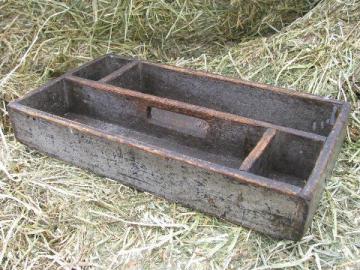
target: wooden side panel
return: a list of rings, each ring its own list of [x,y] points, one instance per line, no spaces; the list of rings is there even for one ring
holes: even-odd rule
[[[176,160],[155,155],[113,140],[109,137],[101,137],[84,133],[77,129],[67,127],[39,118],[30,117],[23,113],[10,108],[10,116],[14,126],[17,139],[27,145],[37,149],[49,155],[94,172],[120,181],[125,184],[160,196],[174,202],[178,202],[190,207],[231,221],[268,234],[278,238],[298,239],[302,236],[304,220],[304,205],[302,200],[295,197],[286,195],[263,187],[258,187],[241,183],[236,179]]]

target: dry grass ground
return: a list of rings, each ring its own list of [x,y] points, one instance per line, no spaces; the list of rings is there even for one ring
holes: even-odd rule
[[[295,0],[275,1],[270,0],[236,1],[185,0],[67,1],[28,1],[22,0],[0,1],[0,223],[0,269],[135,269],[276,269],[283,268],[306,269],[360,269],[360,2],[353,0],[324,0],[319,2]],[[6,103],[74,66],[107,52],[112,52],[249,79],[348,101],[352,104],[351,121],[343,148],[310,230],[300,242],[279,241],[235,225],[202,214],[144,193],[138,192],[109,179],[104,179],[31,150],[16,141],[8,121]]]

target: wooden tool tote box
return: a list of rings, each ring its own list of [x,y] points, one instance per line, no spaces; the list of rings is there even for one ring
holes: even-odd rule
[[[123,58],[115,55],[106,55],[65,74],[42,87],[9,104],[9,113],[18,141],[49,155],[134,187],[230,221],[279,238],[300,239],[310,224],[324,187],[324,180],[330,173],[343,139],[350,108],[348,103],[290,91],[266,85],[234,79],[186,69]]]

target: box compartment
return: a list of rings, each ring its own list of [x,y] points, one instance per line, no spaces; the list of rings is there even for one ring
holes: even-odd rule
[[[314,168],[316,161],[323,146],[323,142],[310,139],[282,132],[276,132],[273,137],[270,138],[262,148],[259,154],[256,153],[256,149],[253,149],[254,153],[250,153],[250,158],[253,154],[255,157],[245,166],[246,161],[245,160],[242,166],[249,172],[262,176],[301,187],[304,187]]]
[[[182,72],[150,63],[139,63],[137,66],[133,66],[116,77],[106,81],[107,83],[117,86],[134,90],[148,94],[180,101],[257,120],[263,121],[277,125],[296,129],[321,135],[327,136],[331,130],[334,124],[339,110],[339,106],[316,99],[311,99],[282,93],[281,91],[275,92],[264,89],[255,85],[237,83],[230,80],[220,80],[211,76],[207,77],[194,73]]]
[[[95,88],[80,86],[68,81],[60,81],[21,103],[36,109],[62,117],[97,129],[107,133],[120,135],[149,145],[163,148],[169,151],[174,151],[185,155],[232,168],[238,169],[244,159],[250,152],[262,135],[266,128],[247,125],[236,124],[220,119],[202,119],[193,116],[175,112],[145,104],[138,100],[125,97],[119,94],[102,91]]]

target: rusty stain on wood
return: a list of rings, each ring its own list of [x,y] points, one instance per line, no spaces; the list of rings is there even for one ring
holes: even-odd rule
[[[91,61],[9,104],[9,114],[18,140],[49,155],[137,188],[216,216],[279,238],[299,240],[310,224],[324,187],[324,180],[331,172],[343,139],[350,108],[348,103],[296,92],[271,86],[180,68],[120,57],[110,54]]]

